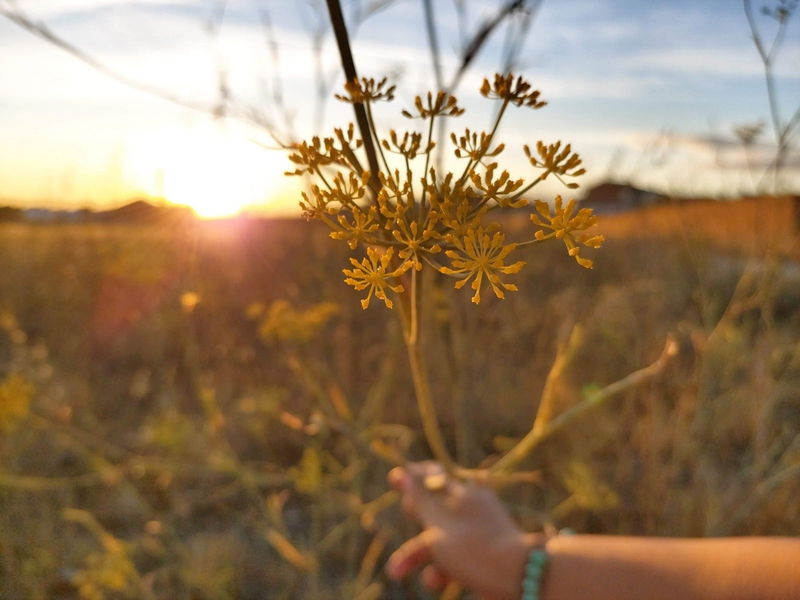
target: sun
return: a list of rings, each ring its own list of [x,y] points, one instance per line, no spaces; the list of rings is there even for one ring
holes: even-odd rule
[[[140,186],[153,196],[165,198],[169,203],[189,206],[199,218],[211,219],[236,216],[249,207],[264,206],[270,199],[270,181],[280,181],[286,160],[284,153],[266,150],[251,142],[246,136],[214,123],[184,129],[174,128],[141,133],[127,145],[129,163],[134,163],[137,179],[146,181]]]

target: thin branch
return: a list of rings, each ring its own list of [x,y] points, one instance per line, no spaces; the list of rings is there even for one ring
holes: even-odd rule
[[[45,23],[34,21],[29,17],[18,10],[12,11],[0,7],[0,14],[30,33],[52,44],[110,78],[132,88],[140,90],[180,106],[207,113],[215,114],[215,108],[207,105],[197,103],[178,97],[170,92],[143,82],[128,77],[119,73],[55,34]]]
[[[34,20],[23,12],[14,4],[6,1],[5,6],[0,6],[0,15],[37,37],[51,44],[107,77],[132,89],[138,90],[178,106],[210,115],[217,118],[224,117],[225,105],[218,102],[212,105],[197,102],[178,96],[170,91],[141,81],[120,73],[61,37],[52,30],[43,22]],[[276,142],[282,147],[286,146],[280,139],[273,124],[262,116],[255,118],[251,111],[245,110],[242,116],[247,120],[265,129]]]
[[[657,360],[646,367],[632,373],[598,391],[589,394],[584,400],[551,421],[546,427],[535,433],[533,428],[505,455],[490,468],[491,473],[507,471],[515,466],[524,459],[544,441],[562,430],[569,424],[592,409],[602,405],[610,399],[626,391],[639,385],[661,373],[667,365],[678,354],[678,345],[672,336],[668,336],[663,351]]]
[[[561,378],[565,369],[573,358],[580,344],[582,337],[582,329],[576,326],[571,331],[566,341],[559,345],[554,362],[547,375],[532,428],[533,435],[541,435],[551,419],[556,399],[556,385]]]
[[[469,67],[475,59],[493,32],[503,21],[507,16],[515,11],[521,10],[526,5],[526,0],[510,0],[491,18],[486,20],[478,29],[464,49],[459,67],[446,90],[454,90]]]

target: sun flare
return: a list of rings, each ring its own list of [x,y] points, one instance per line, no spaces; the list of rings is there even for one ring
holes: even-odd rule
[[[270,185],[270,181],[280,181],[286,160],[284,153],[265,150],[249,141],[244,135],[238,135],[214,124],[188,129],[171,129],[137,134],[127,145],[129,165],[141,187],[154,197],[161,197],[171,203],[190,207],[198,217],[211,219],[236,216],[248,208],[262,206],[269,202],[276,189]]]

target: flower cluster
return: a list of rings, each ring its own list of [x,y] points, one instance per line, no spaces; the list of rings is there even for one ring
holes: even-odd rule
[[[346,95],[336,95],[341,101],[364,104],[382,169],[376,174],[370,173],[358,157],[363,142],[355,137],[352,124],[347,130],[336,129],[332,137],[318,138],[297,145],[289,158],[298,168],[287,174],[313,176],[316,180],[299,202],[305,216],[324,221],[331,229],[330,237],[347,242],[351,250],[363,249],[362,258],[350,258],[352,268],[344,269],[346,283],[367,294],[361,303],[366,310],[373,296],[392,309],[392,293],[401,296],[414,290],[417,274],[426,267],[455,279],[458,290],[468,284],[473,291],[472,302],[480,303],[482,289],[487,288],[499,299],[518,287],[507,278],[519,272],[526,262],[510,259],[517,250],[552,238],[562,240],[568,253],[581,267],[592,268],[592,261],[580,255],[580,247],[599,248],[604,236],[587,232],[597,221],[589,208],[576,211],[574,199],[565,205],[559,196],[553,206],[536,199],[531,221],[537,227],[527,239],[508,243],[500,225],[490,221],[491,212],[501,209],[522,209],[530,204],[525,194],[551,174],[570,189],[578,186],[561,178],[583,175],[580,156],[572,151],[570,144],[536,142],[536,155],[527,145],[522,149],[533,167],[542,171],[531,182],[513,176],[494,161],[506,148],[493,137],[506,108],[510,105],[539,109],[546,104],[526,80],[509,74],[484,80],[480,94],[502,103],[490,133],[465,129],[463,135],[450,134],[454,157],[467,161],[462,171],[441,173],[430,166],[435,143],[432,139],[436,119],[459,116],[464,113],[456,97],[443,91],[415,97],[413,109],[401,111],[404,116],[428,121],[423,131],[390,132],[384,138],[376,128],[370,105],[377,100],[392,101],[395,88],[383,80],[363,78],[345,84]],[[422,159],[424,167],[414,176],[414,165]]]

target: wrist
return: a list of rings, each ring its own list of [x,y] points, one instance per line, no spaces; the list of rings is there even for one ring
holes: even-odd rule
[[[521,533],[511,544],[506,555],[508,559],[507,565],[508,569],[502,582],[503,588],[496,600],[520,600],[522,596],[522,583],[525,577],[525,572],[529,557],[532,551],[538,548],[544,548],[548,538],[543,534],[539,533]]]

